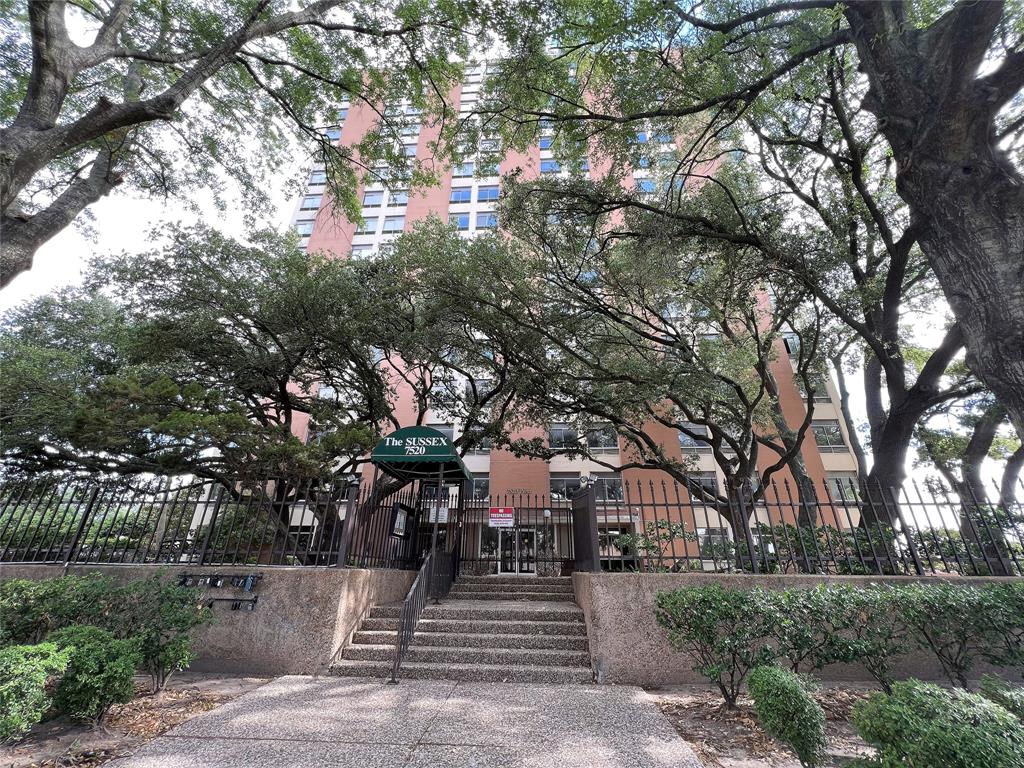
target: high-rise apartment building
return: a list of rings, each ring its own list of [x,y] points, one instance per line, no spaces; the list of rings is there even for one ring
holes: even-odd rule
[[[378,183],[358,190],[363,205],[361,225],[334,215],[324,197],[325,172],[321,169],[311,170],[306,191],[295,210],[293,224],[307,250],[334,254],[341,258],[371,259],[380,247],[431,214],[451,222],[465,238],[496,228],[501,175],[518,169],[523,179],[567,173],[551,153],[551,137],[544,136],[527,152],[508,152],[497,167],[483,168],[479,158],[470,157],[463,164],[440,171],[440,185],[414,191],[390,188]],[[507,451],[482,447],[465,456],[465,465],[474,474],[473,495],[477,498],[508,495],[544,496],[552,503],[568,498],[586,477],[596,490],[598,502],[622,503],[624,484],[666,479],[662,474],[636,468],[616,474],[592,461],[562,457],[546,461],[516,457]],[[815,396],[813,439],[805,440],[802,451],[806,469],[823,499],[841,483],[847,496],[857,467],[834,387],[829,380]],[[651,425],[649,430],[674,458],[694,457],[702,482],[721,485],[721,476],[708,446],[661,425]],[[591,450],[613,465],[624,447],[612,431],[593,431],[579,437],[570,424],[551,424],[522,436],[544,436],[554,448],[578,439],[587,439]],[[772,368],[779,383],[782,410],[789,424],[798,425],[806,413],[804,400],[795,382],[788,342],[781,340]],[[328,137],[349,146],[357,144],[378,118],[375,112],[364,105],[342,105],[338,127],[326,129]],[[449,95],[464,115],[475,107],[487,64],[469,68],[464,82]],[[407,157],[424,158],[439,129],[425,124],[405,130],[403,149]],[[655,155],[655,174],[659,150],[668,155],[674,150],[674,139],[664,133],[639,133],[637,142],[650,142]],[[426,423],[453,437],[460,434],[460,426],[440,412],[427,415]],[[653,175],[643,166],[634,170],[633,181],[640,190],[655,191]],[[702,531],[724,530],[720,521],[705,519]],[[621,518],[607,521],[610,534],[623,530]],[[778,458],[762,450],[760,462],[766,466]],[[391,105],[411,116],[415,114],[408,106]],[[596,176],[602,169],[583,167],[583,171]],[[489,535],[485,530],[471,535],[483,537]]]

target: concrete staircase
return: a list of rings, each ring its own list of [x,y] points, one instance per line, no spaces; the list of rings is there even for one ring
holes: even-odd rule
[[[427,604],[399,673],[401,678],[499,682],[588,683],[592,678],[586,630],[582,610],[574,604],[571,581],[568,577],[542,578],[511,576],[459,577],[447,598],[438,606]],[[386,677],[390,675],[401,604],[375,606],[330,673],[341,676]]]

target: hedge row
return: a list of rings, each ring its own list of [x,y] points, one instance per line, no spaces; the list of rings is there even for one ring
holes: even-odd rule
[[[0,727],[0,742],[17,736],[43,717],[51,705],[76,719],[98,721],[112,703],[128,701],[133,693],[133,677],[137,669],[149,674],[154,692],[160,690],[174,671],[186,668],[194,657],[190,637],[191,630],[212,618],[212,612],[200,604],[202,591],[165,582],[160,576],[119,584],[110,578],[94,574],[86,577],[66,577],[42,581],[10,580],[0,583]],[[45,690],[55,686],[56,694],[51,703]]]
[[[843,585],[821,585],[808,589],[768,590],[760,588],[745,590],[716,585],[689,587],[657,594],[656,618],[667,630],[672,647],[690,657],[693,669],[717,685],[729,707],[734,707],[751,668],[777,663],[797,672],[817,671],[832,663],[861,663],[887,692],[891,691],[899,659],[917,648],[933,654],[952,684],[966,688],[969,675],[979,659],[1000,667],[1024,669],[1024,583],[1009,581],[975,586],[940,583],[878,584],[866,588]]]

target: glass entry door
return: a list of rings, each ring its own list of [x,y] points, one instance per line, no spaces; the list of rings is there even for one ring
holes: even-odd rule
[[[536,570],[536,533],[534,529],[501,529],[499,537],[499,573],[505,573],[533,574]]]

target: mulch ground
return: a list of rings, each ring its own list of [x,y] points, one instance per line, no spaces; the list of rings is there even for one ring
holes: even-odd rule
[[[202,675],[190,675],[171,680],[165,691],[155,695],[149,692],[148,682],[137,681],[135,698],[127,704],[113,706],[100,726],[93,727],[75,723],[63,717],[40,723],[24,738],[12,747],[0,748],[0,765],[4,768],[93,768],[130,753],[135,748],[194,716],[210,710],[268,681],[263,678],[238,678]]]
[[[686,686],[669,690],[652,691],[651,695],[682,737],[687,740],[707,768],[753,768],[757,766],[771,766],[775,768],[799,768],[799,762],[789,749],[769,736],[759,727],[752,701],[741,697],[736,710],[726,709],[718,692],[706,688]],[[841,766],[851,758],[870,754],[871,750],[856,734],[850,722],[853,704],[867,695],[871,689],[843,686],[827,686],[814,694],[826,713],[826,735],[832,766]]]

